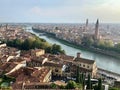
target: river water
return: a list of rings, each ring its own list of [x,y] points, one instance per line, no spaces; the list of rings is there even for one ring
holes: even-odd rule
[[[97,61],[96,62],[98,67],[109,71],[115,72],[120,74],[120,59],[117,59],[111,56],[104,55],[102,54],[96,53],[89,51],[87,51],[83,49],[82,50],[74,47],[70,46],[69,45],[59,41],[51,37],[45,36],[47,35],[39,36],[39,33],[37,33],[29,29],[28,31],[32,33],[33,33],[41,38],[45,39],[47,42],[54,44],[55,43],[59,45],[61,45],[62,49],[64,49],[67,55],[74,56],[76,56],[76,53],[79,52],[81,53],[81,57],[93,60]]]

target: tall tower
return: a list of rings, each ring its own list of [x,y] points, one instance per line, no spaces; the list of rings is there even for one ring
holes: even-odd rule
[[[95,25],[95,39],[99,39],[99,19],[97,19],[97,21]]]
[[[84,32],[86,32],[88,29],[88,19],[86,19],[86,23],[84,28]]]
[[[86,19],[86,31],[88,28],[88,19]]]
[[[8,24],[6,24],[6,31],[8,28]]]
[[[2,28],[2,24],[1,23],[0,28]]]

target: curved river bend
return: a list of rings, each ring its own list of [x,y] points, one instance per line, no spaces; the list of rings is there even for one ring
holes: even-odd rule
[[[62,49],[64,49],[67,55],[74,56],[76,56],[76,53],[79,52],[81,53],[81,57],[93,60],[97,61],[96,62],[98,67],[109,71],[115,72],[120,74],[120,60],[113,57],[97,53],[92,52],[79,49],[75,48],[76,47],[69,46],[51,37],[45,36],[46,35],[40,36],[39,35],[39,33],[37,33],[29,29],[30,30],[26,30],[28,31],[32,33],[33,33],[41,38],[42,38],[49,42],[50,43],[54,44],[55,43],[59,45],[61,45]]]

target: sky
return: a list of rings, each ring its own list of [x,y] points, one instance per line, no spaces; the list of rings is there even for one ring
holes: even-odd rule
[[[104,23],[120,23],[120,0],[0,0],[0,22],[28,22],[45,23],[78,23],[85,22],[85,21],[88,17],[89,21],[90,22],[96,22],[96,21],[98,17],[100,21]]]

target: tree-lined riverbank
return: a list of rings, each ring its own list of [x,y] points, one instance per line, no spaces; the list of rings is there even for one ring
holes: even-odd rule
[[[83,45],[78,45],[75,43],[64,40],[56,37],[56,35],[52,33],[46,32],[46,31],[33,28],[32,28],[34,31],[40,33],[41,32],[42,33],[46,33],[47,36],[52,37],[58,40],[63,43],[67,44],[68,45],[76,48],[85,50],[97,53],[99,53],[110,56],[120,59],[120,53],[118,53],[114,51],[110,51],[97,48],[93,47],[87,47]]]
[[[97,61],[96,62],[98,67],[101,68],[102,68],[109,71],[113,72],[118,73],[120,74],[120,70],[117,68],[120,68],[120,64],[119,66],[120,60],[118,58],[114,58],[114,57],[99,53],[98,53],[91,51],[87,50],[84,48],[77,47],[76,45],[73,45],[66,42],[64,42],[53,37],[46,34],[45,34],[41,36],[39,34],[42,32],[36,32],[31,29],[32,30],[26,30],[36,35],[41,38],[45,39],[47,41],[52,44],[55,44],[53,43],[60,45],[62,48],[63,49],[65,50],[66,54],[72,56],[76,56],[77,51],[78,52],[81,52],[81,57],[93,60]]]

